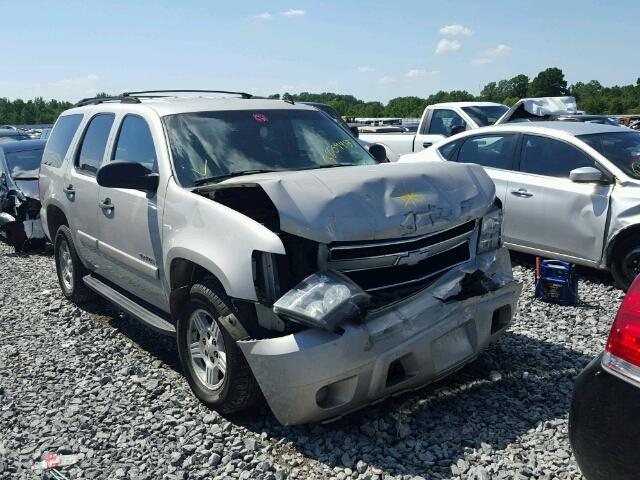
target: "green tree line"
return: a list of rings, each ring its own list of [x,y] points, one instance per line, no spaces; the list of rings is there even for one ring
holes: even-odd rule
[[[592,114],[617,114],[640,113],[640,78],[632,85],[605,87],[596,80],[568,85],[560,68],[551,67],[542,71],[532,79],[522,73],[511,78],[489,83],[482,88],[480,95],[476,96],[464,90],[439,91],[425,98],[414,96],[394,97],[386,105],[378,101],[364,101],[353,96],[327,92],[323,93],[314,93],[304,92],[296,94],[271,95],[270,98],[281,98],[289,100],[319,102],[329,104],[344,116],[357,117],[420,117],[425,107],[435,103],[453,101],[472,101],[477,100],[498,102],[511,105],[521,98],[530,97],[573,95],[577,99],[578,108]],[[0,124],[24,124],[53,123],[61,112],[71,107],[71,102],[52,100],[47,101],[39,97],[33,100],[26,101],[18,99],[12,101],[5,98],[0,98]],[[108,96],[105,92],[97,96]]]

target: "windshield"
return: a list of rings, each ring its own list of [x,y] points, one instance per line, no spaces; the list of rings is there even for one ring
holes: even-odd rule
[[[217,177],[226,177],[253,171],[285,171],[353,165],[369,165],[378,163],[357,142],[353,137],[320,111],[284,110],[250,110],[201,112],[170,115],[164,118],[175,169],[180,183],[185,188],[208,180],[215,181]]]
[[[37,179],[44,149],[34,149],[36,150],[17,151],[5,153],[5,156],[10,175],[14,179]]]
[[[629,176],[636,179],[640,179],[640,132],[612,132],[596,134],[582,135],[577,137],[599,152]]]
[[[505,113],[510,109],[503,105],[496,105],[494,106],[478,106],[462,107],[462,110],[470,116],[479,127],[492,125]]]
[[[28,140],[32,139],[28,136],[19,134],[20,135],[11,134],[13,135],[2,135],[0,132],[0,143],[14,142],[15,141]]]

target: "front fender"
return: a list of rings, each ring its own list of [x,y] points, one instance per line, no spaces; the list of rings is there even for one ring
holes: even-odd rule
[[[221,283],[225,291],[230,297],[254,301],[257,300],[253,278],[252,254],[255,250],[285,255],[285,249],[279,237],[261,224],[238,212],[205,197],[179,187],[171,180],[167,190],[163,223],[163,254],[165,261],[166,285],[171,285],[170,276],[172,262],[179,258],[188,260],[211,272]]]

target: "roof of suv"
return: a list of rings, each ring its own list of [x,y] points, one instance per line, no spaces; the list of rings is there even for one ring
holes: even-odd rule
[[[523,122],[509,123],[493,126],[483,127],[482,131],[508,131],[537,132],[541,133],[553,131],[554,132],[561,132],[565,134],[573,136],[602,133],[616,133],[631,131],[621,127],[608,125],[583,122],[553,121],[534,121],[532,122]],[[478,132],[478,130],[472,130],[472,132]]]
[[[249,110],[279,109],[306,110],[317,111],[313,107],[299,103],[291,103],[281,100],[257,98],[244,99],[240,98],[182,97],[166,96],[168,97],[155,97],[151,98],[137,97],[140,101],[139,103],[129,102],[109,102],[87,105],[73,108],[74,111],[78,110],[95,109],[99,111],[133,111],[146,108],[154,110],[159,116],[163,116],[181,113],[208,111]]]

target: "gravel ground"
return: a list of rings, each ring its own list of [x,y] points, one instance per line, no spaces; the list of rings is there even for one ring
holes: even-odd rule
[[[0,479],[43,478],[30,469],[46,452],[79,453],[80,463],[62,470],[67,478],[196,479],[206,478],[275,479],[293,478],[384,479],[582,479],[572,457],[567,435],[568,406],[574,377],[602,348],[622,294],[606,276],[590,270],[581,271],[580,295],[592,308],[562,307],[544,304],[533,299],[532,267],[526,258],[515,261],[515,273],[525,286],[511,331],[472,364],[433,386],[385,401],[332,424],[282,428],[265,407],[253,414],[226,419],[198,404],[181,375],[174,343],[119,315],[102,302],[80,309],[64,300],[58,288],[51,252],[26,256],[16,255],[0,242]]]

